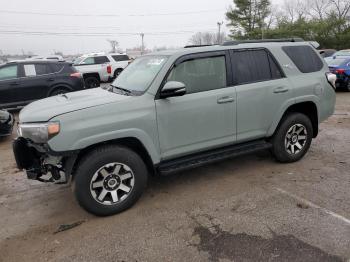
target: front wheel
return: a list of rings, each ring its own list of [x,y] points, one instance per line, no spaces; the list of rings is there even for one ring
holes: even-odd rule
[[[74,180],[74,189],[75,195],[80,205],[89,212],[99,216],[105,216],[119,213],[131,207],[139,198],[142,194],[147,184],[147,169],[142,159],[133,151],[125,147],[119,146],[106,146],[94,150],[81,160],[78,166]]]
[[[313,129],[312,124],[310,120],[306,115],[299,113],[290,113],[282,119],[282,121],[272,139],[272,152],[274,156],[279,162],[283,162],[287,163],[291,162],[295,162],[301,159],[305,155],[309,148],[313,137]]]

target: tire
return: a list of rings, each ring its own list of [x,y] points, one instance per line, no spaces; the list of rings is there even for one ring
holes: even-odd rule
[[[283,118],[279,126],[272,139],[272,153],[278,162],[287,163],[295,162],[301,159],[307,152],[311,144],[313,136],[313,129],[312,124],[310,120],[306,115],[299,113],[290,113]]]
[[[349,80],[346,85],[345,88],[346,91],[349,92],[350,92],[350,80]]]
[[[116,69],[114,73],[114,78],[115,80],[118,76],[123,70],[124,69]]]
[[[88,89],[93,88],[99,87],[100,86],[100,82],[98,78],[91,76],[89,77],[84,78],[85,87]]]
[[[65,88],[61,88],[59,87],[55,89],[50,93],[50,96],[55,96],[60,94],[64,94],[68,92],[69,92],[69,90]]]
[[[77,169],[74,179],[74,186],[73,190],[77,200],[82,207],[89,212],[98,216],[106,216],[119,213],[129,208],[136,203],[144,191],[147,184],[148,174],[147,169],[145,164],[138,154],[128,148],[121,146],[104,146],[94,150],[86,155],[79,163]],[[128,193],[126,188],[130,188]]]

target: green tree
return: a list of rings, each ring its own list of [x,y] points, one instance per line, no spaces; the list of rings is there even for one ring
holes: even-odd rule
[[[229,22],[228,25],[230,27],[231,37],[238,39],[258,38],[260,36],[261,38],[263,33],[263,29],[265,26],[265,19],[269,16],[270,12],[270,0],[233,0],[234,6],[230,6],[230,7],[226,14],[226,17]]]

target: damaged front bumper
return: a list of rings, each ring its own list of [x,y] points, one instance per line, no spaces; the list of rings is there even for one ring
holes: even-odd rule
[[[59,154],[50,150],[47,144],[35,144],[28,140],[22,137],[16,138],[13,143],[13,150],[17,166],[20,170],[24,170],[28,179],[37,180],[42,182],[65,183],[69,182],[71,175],[74,163],[78,155],[73,152]]]

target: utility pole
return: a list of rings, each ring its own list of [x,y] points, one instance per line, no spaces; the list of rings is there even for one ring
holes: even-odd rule
[[[141,55],[143,55],[144,49],[144,33],[142,33],[140,34],[142,42],[141,43]]]
[[[219,23],[221,22],[217,22],[218,27],[218,31],[217,44],[220,44],[221,40],[221,27],[223,24],[223,22]]]

